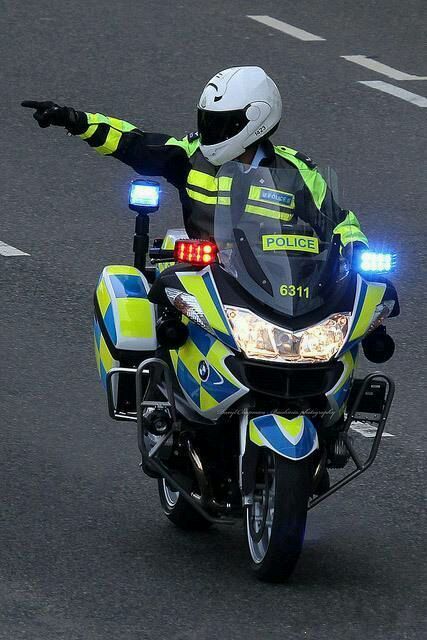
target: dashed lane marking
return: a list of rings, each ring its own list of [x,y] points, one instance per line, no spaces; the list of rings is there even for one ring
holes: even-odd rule
[[[386,82],[380,81],[359,81],[359,83],[399,98],[417,106],[423,108],[427,108],[427,98],[392,85]]]
[[[28,256],[31,254],[29,254],[9,245],[1,241],[0,242],[0,255],[8,257],[17,256]]]
[[[403,72],[364,55],[351,55],[349,56],[341,56],[341,58],[359,65],[398,81],[402,81],[427,80],[427,76],[419,76]]]
[[[276,29],[293,37],[303,41],[323,41],[326,39],[299,28],[269,16],[257,15],[248,15],[247,17],[268,26]]]
[[[366,423],[358,422],[354,422],[350,428],[354,431],[367,438],[374,438],[377,430],[376,426],[371,425]],[[384,431],[381,437],[396,437],[392,434]]]

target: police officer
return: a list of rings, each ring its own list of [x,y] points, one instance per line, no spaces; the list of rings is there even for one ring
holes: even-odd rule
[[[64,126],[70,134],[79,136],[102,155],[110,155],[129,165],[138,173],[149,176],[163,176],[178,189],[183,209],[184,223],[189,237],[206,238],[212,235],[214,210],[217,202],[218,182],[215,178],[219,166],[233,159],[254,167],[263,166],[285,169],[295,181],[299,180],[312,207],[317,211],[334,211],[336,226],[335,231],[340,234],[344,245],[356,242],[368,244],[354,213],[340,209],[334,201],[324,180],[309,157],[288,147],[274,146],[269,139],[278,127],[282,113],[282,100],[276,84],[260,67],[246,66],[227,69],[216,74],[205,86],[198,104],[198,131],[179,139],[163,134],[145,132],[123,120],[103,115],[84,112],[50,102],[23,101],[22,106],[35,109],[34,117],[43,128],[53,125]]]

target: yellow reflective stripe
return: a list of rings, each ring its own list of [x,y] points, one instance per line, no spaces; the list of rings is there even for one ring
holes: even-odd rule
[[[267,217],[280,220],[288,221],[293,218],[293,213],[286,213],[252,205],[246,205],[245,210],[246,213],[250,213]]]
[[[123,120],[111,117],[108,117],[98,113],[94,114],[90,113],[86,113],[88,124],[88,128],[85,133],[78,135],[81,139],[85,140],[93,136],[99,124],[106,124],[108,125],[117,132],[126,133],[137,128],[133,125]],[[110,140],[110,146],[114,148],[111,150],[104,151],[102,146],[95,149],[104,154],[108,153],[112,153],[117,149],[118,141],[115,147],[114,147],[117,134],[116,136],[112,136]],[[107,145],[108,137],[107,138],[105,145]],[[109,133],[110,136],[111,131]]]
[[[287,419],[282,416],[275,415],[274,417],[284,435],[288,434],[292,437],[295,438],[299,435],[302,430],[304,426],[304,419],[301,415],[293,419]]]
[[[92,114],[94,113],[86,113],[87,119],[89,125],[96,124],[94,125],[103,124],[109,124],[108,119],[108,117],[102,114],[98,113]]]
[[[92,124],[94,125],[90,125],[88,128],[84,133],[79,135],[80,138],[84,140],[91,137],[95,132],[98,126],[97,124]]]
[[[102,279],[97,289],[96,293],[99,306],[103,318],[111,301],[106,285],[104,280]]]
[[[309,168],[307,164],[301,160],[295,157],[296,151],[290,148],[275,146],[275,152],[279,155],[287,160],[292,164],[297,167],[305,184],[311,193],[314,201],[317,208],[320,209],[324,200],[327,190],[327,183],[318,171],[314,168]]]
[[[107,372],[113,367],[115,362],[113,357],[109,351],[106,343],[103,337],[101,335],[100,344],[100,348],[99,352],[100,356],[100,360],[106,372]]]
[[[176,350],[170,350],[169,352],[174,369],[177,370],[178,362],[178,354]]]
[[[334,395],[339,392],[342,388],[347,382],[349,377],[352,375],[355,365],[355,363],[351,351],[347,351],[340,359],[344,366],[344,373],[341,381],[336,388],[331,390]]]
[[[194,200],[210,205],[216,205],[217,203],[217,197],[215,196],[208,196],[204,194],[199,193],[188,188],[186,189],[188,196]]]
[[[103,145],[96,147],[94,147],[97,152],[103,155],[113,154],[116,151],[123,133],[115,129],[111,128]]]
[[[365,294],[365,298],[363,304],[359,317],[355,326],[353,328],[349,340],[355,340],[363,336],[369,327],[377,305],[381,302],[386,288],[386,284],[369,284]]]
[[[97,343],[96,336],[94,336],[94,344],[95,356],[98,373],[100,376],[100,355]]]
[[[232,182],[232,178],[230,177],[222,176],[218,178],[218,189],[222,191],[227,191],[231,190]]]
[[[261,192],[261,188],[253,185],[251,185],[249,192],[249,199],[258,200],[259,200],[260,192]]]
[[[164,270],[170,267],[175,265],[175,262],[161,262],[163,263],[158,263],[156,269],[157,267],[158,272],[160,273]]]
[[[318,171],[314,169],[309,171],[305,170],[301,170],[300,173],[307,187],[310,191],[317,208],[320,210],[326,194],[327,190],[327,183]]]
[[[141,276],[141,272],[136,268],[132,266],[122,265],[110,265],[106,268],[106,272],[110,275],[136,275]]]
[[[345,219],[335,227],[333,233],[341,235],[341,240],[344,246],[352,242],[358,241],[368,245],[368,240],[364,233],[361,230],[360,224],[355,214],[351,211],[349,211]]]
[[[197,138],[191,142],[188,141],[188,137],[187,136],[181,140],[175,139],[177,138],[172,137],[166,141],[165,145],[170,146],[177,146],[183,149],[186,153],[188,157],[192,156],[200,145],[199,139]]]
[[[261,436],[261,435],[253,422],[253,420],[251,420],[249,426],[249,437],[251,441],[255,444],[259,446],[264,446],[264,442]]]
[[[107,117],[107,123],[114,128],[122,132],[128,132],[132,130],[136,129],[136,127],[130,123],[127,122],[121,119],[119,119],[111,117]]]
[[[189,172],[187,179],[187,183],[204,189],[210,191],[216,192],[218,189],[218,183],[217,179],[213,176],[204,173],[194,169]]]
[[[118,298],[116,301],[118,313],[120,337],[141,338],[147,339],[154,337],[154,322],[151,304],[147,299],[135,298]]]
[[[218,204],[223,205],[231,205],[231,201],[230,197],[222,196],[218,196]]]
[[[184,286],[187,292],[195,296],[212,328],[227,334],[229,333],[228,327],[225,325],[219,312],[201,276],[197,275],[178,274],[177,275]]]
[[[356,242],[360,242],[368,246],[368,240],[364,233],[360,229],[356,227],[347,227],[347,230],[340,230],[334,229],[334,233],[340,234],[342,245],[345,246],[351,243]]]
[[[347,351],[340,359],[344,366],[344,371],[341,378],[338,382],[335,388],[332,388],[327,394],[327,396],[330,396],[337,402],[336,396],[347,383],[349,379],[353,376],[355,365],[355,360],[352,355],[351,351]],[[345,400],[339,407],[339,416],[344,412],[346,405]]]

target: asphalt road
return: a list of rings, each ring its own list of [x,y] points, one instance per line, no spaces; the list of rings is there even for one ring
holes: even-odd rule
[[[426,232],[425,191],[425,109],[359,84],[358,80],[382,80],[427,97],[426,81],[400,83],[340,58],[344,55],[366,55],[402,71],[421,76],[427,74],[422,45],[426,14],[423,0],[354,3],[350,0],[286,1],[261,0],[156,2],[123,0],[56,3],[51,0],[1,1],[0,6],[0,150],[0,240],[31,254],[27,257],[0,257],[0,490],[0,636],[1,640],[210,639],[419,639],[425,628],[425,472]],[[376,465],[359,480],[310,513],[305,551],[292,581],[283,587],[260,584],[248,573],[243,533],[239,527],[216,529],[207,534],[188,535],[176,530],[161,514],[154,482],[141,475],[134,427],[110,422],[92,354],[92,290],[104,264],[130,261],[134,217],[126,209],[127,186],[133,172],[113,159],[101,159],[81,141],[66,137],[61,129],[41,130],[19,105],[21,99],[50,99],[88,111],[98,111],[127,119],[144,128],[180,135],[195,129],[194,103],[205,81],[219,69],[238,64],[258,64],[267,69],[283,90],[285,115],[275,140],[310,153],[318,162],[334,164],[344,187],[344,204],[358,212],[370,238],[393,247],[400,256],[395,280],[401,296],[402,315],[388,325],[398,345],[394,359],[382,367],[397,380],[397,394],[387,428],[395,437],[385,439]],[[304,42],[244,17],[248,14],[272,16],[325,38],[322,42]],[[158,233],[181,220],[174,190],[165,186],[164,205],[153,230]]]

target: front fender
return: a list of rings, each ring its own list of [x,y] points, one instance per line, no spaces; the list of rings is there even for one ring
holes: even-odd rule
[[[313,424],[309,418],[305,416],[300,416],[290,419],[274,414],[269,414],[251,419],[248,426],[249,436],[249,440],[256,445],[260,447],[266,447],[288,459],[296,461],[306,458],[319,448],[319,444],[317,432]]]

